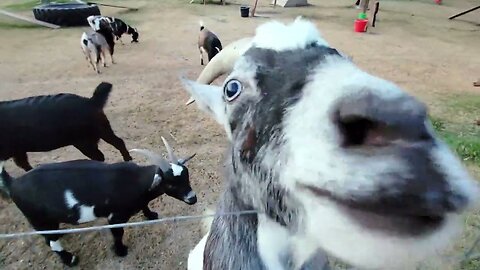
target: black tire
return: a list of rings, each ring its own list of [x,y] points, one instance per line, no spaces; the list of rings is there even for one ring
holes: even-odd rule
[[[91,15],[101,15],[100,11],[97,5],[92,4],[72,3],[66,3],[64,4],[47,4],[38,6],[33,9],[33,13],[36,19],[42,21],[62,26],[88,26],[87,17]]]

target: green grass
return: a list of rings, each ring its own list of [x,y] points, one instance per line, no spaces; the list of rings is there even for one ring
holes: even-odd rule
[[[18,3],[7,5],[5,7],[6,9],[19,11],[30,10],[36,6],[41,4],[41,1],[39,0],[30,0],[26,1],[18,1]],[[51,1],[53,2],[60,3],[64,3],[71,2],[71,0],[54,0],[56,1]]]
[[[473,124],[469,124],[473,127],[463,126],[465,127],[461,128],[454,123],[449,123],[442,119],[431,117],[431,120],[434,128],[437,133],[464,161],[468,162],[472,162],[477,165],[480,165],[480,128],[473,126]]]
[[[480,95],[470,94],[462,93],[464,94],[451,95],[443,97],[441,103],[435,106],[440,109],[435,115],[430,117],[430,119],[437,133],[464,161],[473,163],[478,166],[480,165],[480,127],[475,124],[476,120],[480,118]]]
[[[460,158],[462,158],[474,177],[480,178],[480,126],[476,126],[476,120],[480,119],[480,95],[466,93],[441,96],[434,105],[435,113],[429,117],[437,134],[442,140],[448,144],[451,149],[455,151]],[[473,242],[480,235],[480,213],[477,211],[468,216],[465,222],[466,230],[455,251],[457,255],[462,254],[472,246]],[[480,269],[480,259],[476,259],[464,261],[461,266],[457,266],[451,269],[460,270],[476,270]],[[480,254],[480,247],[476,247],[472,253],[476,255]]]
[[[33,24],[25,23],[4,22],[0,22],[0,29],[35,29],[42,28],[41,26]]]

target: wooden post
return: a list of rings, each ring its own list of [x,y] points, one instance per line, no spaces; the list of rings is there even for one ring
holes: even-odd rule
[[[365,13],[367,13],[368,8],[369,4],[369,0],[361,0],[360,3],[360,7],[362,8],[362,12]]]
[[[379,11],[379,1],[372,1],[372,7],[370,9],[371,17],[370,15],[369,22],[372,27],[375,27],[376,20],[378,11]]]
[[[258,2],[258,0],[255,0],[255,2],[253,8],[251,12],[251,17],[254,17],[255,16],[255,12]]]

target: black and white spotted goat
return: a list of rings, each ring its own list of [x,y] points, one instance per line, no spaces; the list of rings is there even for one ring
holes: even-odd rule
[[[91,28],[96,31],[103,29],[106,30],[111,31],[114,36],[115,36],[117,41],[119,40],[123,45],[123,42],[121,38],[123,34],[128,34],[132,36],[131,43],[137,42],[138,44],[139,33],[137,29],[127,24],[120,19],[113,17],[97,15],[92,15],[86,18]]]
[[[108,218],[109,224],[125,223],[134,215],[140,211],[150,220],[158,218],[158,214],[149,209],[148,203],[165,193],[192,206],[198,201],[195,193],[190,186],[189,173],[185,163],[196,154],[184,159],[177,159],[167,141],[162,137],[169,154],[170,160],[165,160],[159,155],[143,149],[135,149],[130,151],[147,155],[154,165],[146,166],[141,166],[131,162],[124,162],[111,164],[88,160],[78,160],[41,165],[18,178],[14,179],[3,169],[3,161],[0,166],[0,188],[4,189],[28,220],[35,230],[58,230],[60,223],[79,224],[93,221],[99,218]],[[44,234],[47,243],[60,257],[64,264],[71,266],[78,264],[78,258],[62,248],[60,241],[61,234]],[[126,256],[128,251],[122,240],[124,228],[112,228],[111,232],[113,236],[115,253],[119,256]]]
[[[0,102],[0,125],[2,129],[0,133],[0,162],[13,157],[17,165],[27,171],[32,169],[27,156],[27,152],[45,152],[71,145],[75,147],[90,159],[101,161],[106,160],[103,154],[98,148],[98,141],[102,139],[120,151],[125,161],[132,160],[123,140],[116,136],[103,109],[106,104],[113,85],[103,81],[96,88],[91,98],[84,97],[69,93],[64,93],[53,95],[36,96],[15,100]]]
[[[289,269],[323,269],[316,259],[323,254],[333,255],[358,268],[377,269],[416,269],[409,267],[436,254],[450,244],[463,225],[461,215],[475,203],[479,193],[478,187],[459,160],[435,134],[428,119],[426,106],[392,83],[364,72],[330,46],[321,36],[313,24],[300,18],[288,25],[277,22],[269,22],[259,27],[247,50],[240,55],[222,87],[201,84],[183,79],[185,86],[201,108],[209,112],[224,128],[231,142],[226,177],[226,186],[216,209],[220,213],[254,209],[261,214],[234,216],[216,216],[211,224],[210,230],[189,255],[188,269],[256,269],[282,270]]]

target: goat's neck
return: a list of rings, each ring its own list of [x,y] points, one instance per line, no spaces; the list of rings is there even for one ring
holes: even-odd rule
[[[318,264],[318,258],[315,259],[315,264],[309,259],[314,252],[300,254],[297,250],[305,250],[302,246],[305,241],[292,231],[296,231],[293,220],[296,212],[285,207],[285,200],[278,200],[267,201],[256,198],[249,198],[246,194],[257,193],[259,189],[255,185],[256,193],[249,189],[251,185],[246,186],[244,179],[238,179],[239,176],[233,173],[227,187],[220,200],[217,213],[226,213],[255,210],[261,214],[224,215],[216,217],[213,222],[204,252],[204,270],[211,269],[255,269],[266,270],[275,269],[281,270],[300,269],[304,270],[311,269],[322,269]],[[279,192],[270,182],[268,192],[278,193]],[[323,255],[321,260],[325,262]],[[268,191],[264,190],[260,194]]]

